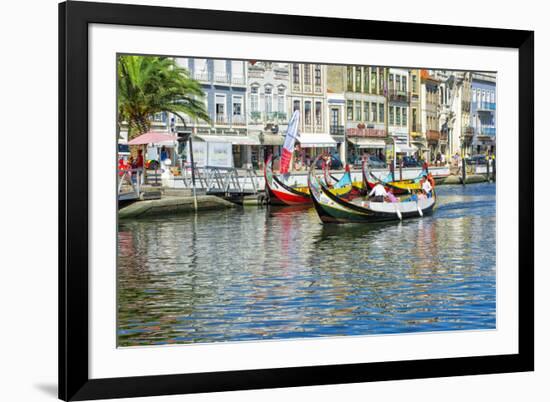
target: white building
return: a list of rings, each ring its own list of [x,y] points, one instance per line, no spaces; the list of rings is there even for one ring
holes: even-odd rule
[[[266,157],[271,154],[276,156],[280,155],[280,149],[283,143],[288,124],[289,68],[288,63],[258,62],[248,62],[248,108],[249,112],[248,125],[248,133],[259,138],[260,146],[252,148],[252,161],[261,167]]]

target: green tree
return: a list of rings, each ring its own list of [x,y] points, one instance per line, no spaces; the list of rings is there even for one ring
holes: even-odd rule
[[[128,139],[131,139],[150,130],[152,114],[163,112],[169,112],[179,117],[185,123],[184,115],[209,122],[209,117],[204,104],[204,93],[199,83],[190,77],[188,70],[178,66],[172,58],[147,56],[120,56],[118,60],[118,119],[119,127],[122,122],[128,122]]]

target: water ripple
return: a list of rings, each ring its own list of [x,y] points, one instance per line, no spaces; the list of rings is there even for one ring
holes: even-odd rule
[[[118,238],[118,341],[120,346],[293,338],[495,328],[496,318],[495,277],[496,273],[495,186],[489,184],[438,187],[439,204],[433,216],[396,223],[365,225],[322,225],[312,208],[252,208],[207,212],[200,215],[129,221],[120,224]]]

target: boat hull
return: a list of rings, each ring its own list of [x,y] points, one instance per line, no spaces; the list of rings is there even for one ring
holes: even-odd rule
[[[370,202],[365,200],[361,202],[351,202],[335,196],[310,172],[309,181],[310,191],[315,208],[320,218],[323,223],[362,223],[395,221],[412,218],[426,216],[432,213],[436,203],[435,191],[433,198],[412,201],[391,203],[385,202]]]

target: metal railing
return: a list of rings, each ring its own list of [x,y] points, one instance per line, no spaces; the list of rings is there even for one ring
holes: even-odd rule
[[[214,74],[214,81],[217,83],[228,83],[229,81],[229,77],[227,73],[220,73],[218,72]]]
[[[232,124],[235,125],[244,125],[246,124],[246,120],[244,116],[242,115],[233,115],[232,118]]]
[[[228,168],[207,166],[198,168],[195,164],[195,189],[204,191],[208,194],[218,194],[222,195],[239,194],[257,194],[260,188],[259,178],[254,169],[250,168],[245,168],[241,169],[235,168]],[[189,163],[184,164],[180,163],[180,176],[174,176],[173,181],[179,181],[183,188],[191,189],[193,186],[191,164]]]
[[[126,200],[130,200],[139,199],[141,194],[141,187],[143,179],[143,169],[129,169],[117,170],[118,176],[118,199],[122,201]]]
[[[194,78],[195,79],[199,81],[209,81],[209,76],[208,72],[195,72],[193,76]]]
[[[478,111],[482,111],[491,112],[496,110],[496,103],[490,102],[482,102],[478,104],[477,109]]]
[[[343,125],[331,125],[330,128],[330,134],[333,135],[345,135],[345,130]]]

